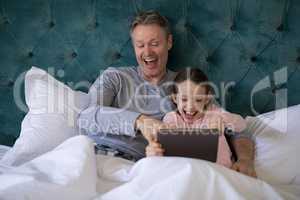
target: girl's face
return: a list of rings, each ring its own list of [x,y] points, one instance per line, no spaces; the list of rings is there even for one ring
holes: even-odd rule
[[[204,115],[204,109],[206,105],[210,102],[210,99],[207,93],[207,89],[204,85],[198,84],[195,83],[189,80],[187,80],[178,84],[177,83],[178,93],[172,96],[173,100],[177,105],[177,107],[178,111],[186,123],[191,123],[198,119]]]

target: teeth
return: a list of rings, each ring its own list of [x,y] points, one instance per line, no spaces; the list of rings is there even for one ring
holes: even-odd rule
[[[186,111],[186,114],[191,115],[193,115],[197,112],[190,112]]]
[[[151,62],[157,59],[154,58],[146,58],[143,60],[147,62]]]

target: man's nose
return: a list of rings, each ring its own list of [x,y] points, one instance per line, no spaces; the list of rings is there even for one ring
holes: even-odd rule
[[[147,57],[148,56],[152,54],[152,50],[150,46],[146,45],[144,49],[144,53]]]

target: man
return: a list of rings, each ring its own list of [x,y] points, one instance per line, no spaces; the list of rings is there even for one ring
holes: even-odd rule
[[[114,68],[110,68],[105,71],[101,75],[92,86],[89,93],[92,98],[91,106],[82,112],[79,118],[79,127],[88,133],[106,132],[105,133],[128,135],[133,137],[139,132],[146,138],[149,144],[146,152],[150,149],[160,149],[155,140],[159,129],[165,126],[161,121],[164,114],[170,111],[174,108],[170,100],[168,87],[175,77],[175,73],[167,69],[168,52],[172,46],[172,37],[167,19],[156,12],[152,11],[140,13],[131,24],[131,37],[134,48],[137,61],[139,65],[138,67]],[[254,168],[254,157],[253,142],[247,137],[234,138],[233,142],[238,158],[237,162],[233,165],[233,169],[251,176],[256,176]]]

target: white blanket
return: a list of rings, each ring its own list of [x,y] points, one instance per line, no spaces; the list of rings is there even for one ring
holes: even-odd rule
[[[0,200],[16,199],[20,200],[27,199],[47,200],[60,199],[70,199],[74,200],[79,199],[127,200],[156,199],[173,200],[182,199],[187,200],[200,199],[299,199],[297,189],[290,186],[272,186],[263,181],[246,176],[212,163],[198,160],[182,158],[169,158],[165,157],[147,158],[141,160],[135,164],[123,159],[106,156],[94,155],[93,143],[86,136],[76,136],[66,141],[54,150],[18,167],[7,167],[0,164]]]

